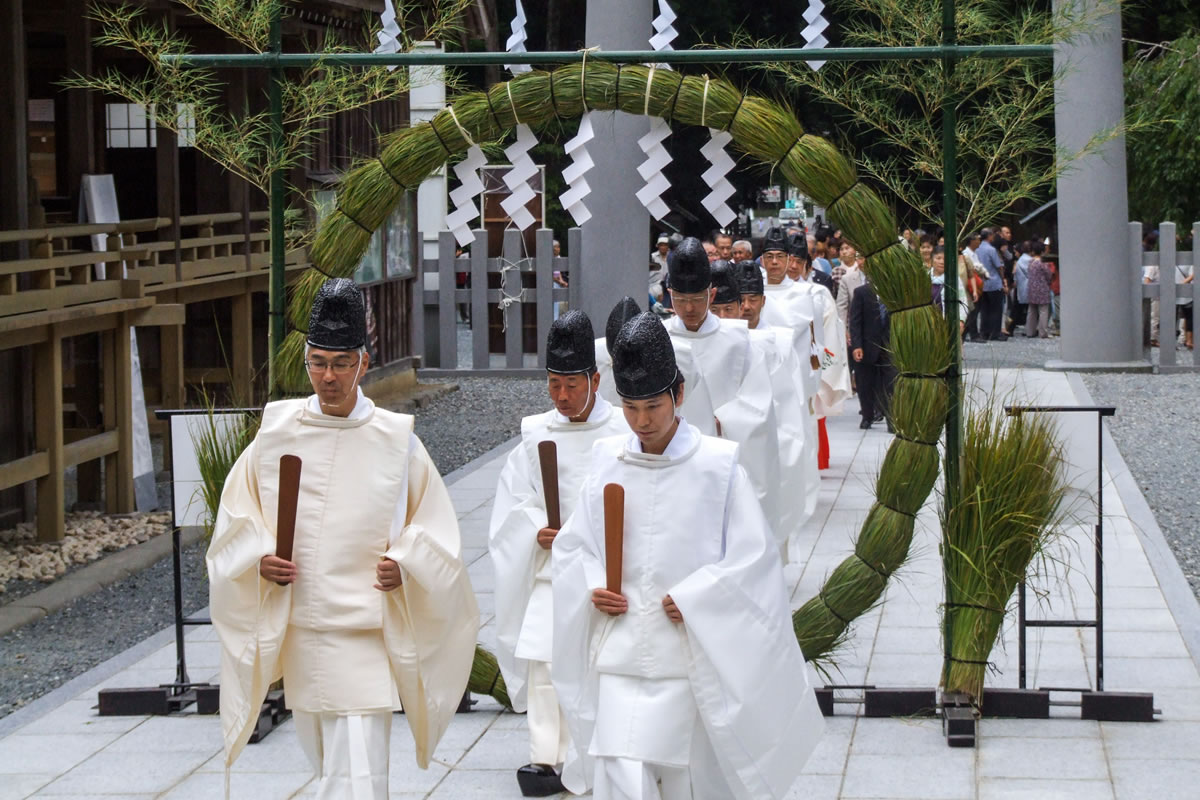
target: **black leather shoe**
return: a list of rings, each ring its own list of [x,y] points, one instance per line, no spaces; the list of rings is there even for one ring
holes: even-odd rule
[[[872,424],[871,419],[863,418],[861,422],[859,427],[863,430],[867,430],[871,428]]]
[[[554,795],[566,791],[559,776],[552,766],[544,764],[529,764],[517,769],[517,779],[522,795],[526,797],[542,797]]]

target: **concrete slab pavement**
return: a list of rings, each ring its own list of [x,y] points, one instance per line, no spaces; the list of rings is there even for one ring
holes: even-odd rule
[[[1153,518],[1112,447],[1106,445],[1106,688],[1152,690],[1163,719],[1151,724],[1082,722],[1072,709],[1056,708],[1052,721],[984,720],[974,750],[949,750],[936,720],[866,719],[844,714],[829,719],[824,739],[787,798],[903,798],[985,800],[1000,798],[1139,798],[1193,795],[1200,773],[1200,677],[1189,631],[1200,629],[1200,609],[1189,591],[1184,598],[1153,536]],[[142,685],[173,680],[175,653],[166,631],[0,722],[0,798],[109,796],[159,798],[219,797],[222,786],[219,719],[187,713],[167,718],[99,718],[95,712],[96,693],[101,687]],[[936,686],[941,662],[938,628],[941,581],[934,501],[920,513],[912,558],[893,582],[881,607],[861,618],[840,657],[836,682]],[[393,728],[390,790],[395,798],[519,798],[514,772],[528,757],[524,720],[484,697],[472,713],[455,717],[427,772],[414,766],[411,737],[400,717]],[[811,524],[789,544],[797,565],[789,568],[795,606],[809,598],[849,549],[871,500],[871,482],[891,437],[882,430],[859,431],[854,416],[829,419],[832,465],[822,478],[821,502]],[[1038,615],[1070,616],[1091,614],[1090,498],[1096,484],[1094,420],[1065,420],[1062,429],[1076,464],[1071,477],[1079,499],[1077,519],[1060,546],[1058,579],[1039,583]],[[483,644],[495,645],[485,522],[506,446],[447,477],[462,529],[464,551],[480,600]],[[248,748],[233,770],[232,796],[265,799],[315,796],[308,767],[289,722],[262,743]],[[1094,680],[1094,644],[1088,631],[1034,629],[1030,637],[1030,685],[1087,686]],[[974,376],[974,385],[1032,401],[1070,405],[1089,402],[1081,384],[1060,373],[1002,371]],[[217,644],[210,628],[188,633],[188,657],[196,679],[216,679]],[[1016,625],[1006,626],[991,685],[1016,686]]]

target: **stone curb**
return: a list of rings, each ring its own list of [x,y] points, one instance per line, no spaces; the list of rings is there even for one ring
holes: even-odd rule
[[[170,533],[164,533],[142,543],[123,549],[79,569],[54,582],[46,588],[16,600],[0,608],[0,637],[63,608],[79,599],[145,569],[171,554],[172,546]],[[186,547],[204,539],[204,530],[198,527],[188,527],[181,530],[181,545]]]
[[[1106,424],[1103,433],[1105,469],[1108,473],[1139,539],[1169,611],[1194,662],[1200,667],[1200,603],[1187,580],[1149,505],[1125,461]],[[1072,373],[1066,376],[1081,405],[1096,405],[1080,375]]]

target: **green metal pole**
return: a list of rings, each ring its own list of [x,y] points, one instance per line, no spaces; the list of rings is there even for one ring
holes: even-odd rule
[[[502,65],[512,63],[553,66],[581,62],[584,58],[584,51],[546,51],[523,53],[493,52],[437,52],[421,51],[396,53],[349,53],[327,54],[318,53],[206,54],[169,54],[161,57],[164,62],[211,68],[235,68],[264,67],[308,68],[318,64],[332,67],[423,66],[433,65],[458,66]],[[588,62],[634,64],[663,63],[679,65],[779,62],[795,62],[813,59],[811,52],[798,48],[735,48],[668,51],[586,51]],[[902,47],[832,48],[821,49],[821,61],[869,61],[935,59],[948,55],[944,46],[900,46]],[[1053,45],[1012,45],[953,46],[958,57],[1037,59],[1053,57]]]
[[[278,371],[278,357],[286,334],[284,311],[286,296],[286,259],[284,229],[284,209],[285,199],[284,170],[275,167],[270,174],[270,251],[271,257],[269,295],[269,357],[268,368],[271,399],[277,399],[282,393]],[[274,65],[270,70],[268,91],[269,99],[271,158],[277,160],[284,148],[282,95],[283,69]],[[277,56],[282,52],[282,36],[281,23],[282,3],[276,5],[270,27],[270,51]]]
[[[943,194],[945,249],[945,264],[943,293],[947,333],[952,338],[951,359],[946,379],[949,398],[946,426],[946,442],[944,472],[944,498],[947,510],[957,505],[960,492],[961,429],[962,425],[961,340],[959,329],[957,191],[957,168],[956,107],[958,98],[952,87],[957,58],[954,50],[949,50],[942,58],[944,80],[942,126],[943,150]],[[955,0],[943,0],[943,46],[952,47],[956,44]],[[950,623],[946,620],[944,645],[946,656],[951,652]],[[947,576],[945,590],[947,604],[952,601],[952,587]],[[943,686],[948,679],[949,658],[943,661]]]

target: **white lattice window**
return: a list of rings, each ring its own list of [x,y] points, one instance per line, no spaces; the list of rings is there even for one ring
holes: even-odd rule
[[[106,108],[106,147],[117,149],[144,148],[156,147],[157,142],[157,130],[154,109],[140,104],[118,103],[107,103]],[[191,104],[179,103],[176,109],[179,116],[178,147],[190,147],[194,145],[195,131],[195,120]]]

